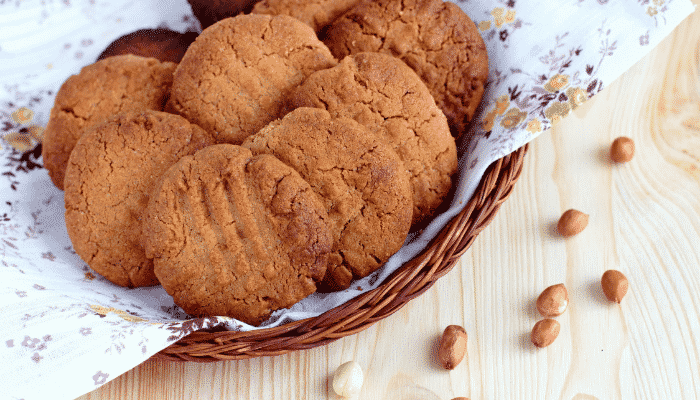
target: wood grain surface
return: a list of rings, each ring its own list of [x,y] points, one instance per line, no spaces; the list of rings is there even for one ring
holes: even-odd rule
[[[695,12],[650,54],[594,98],[532,143],[521,179],[491,225],[478,238],[456,267],[432,288],[392,316],[359,333],[323,347],[282,356],[213,364],[173,363],[149,360],[80,400],[133,399],[336,399],[331,386],[332,373],[343,361],[356,360],[366,373],[360,399],[409,400],[448,400],[461,395],[473,399],[700,399],[700,11]],[[570,306],[559,319],[562,333],[550,347],[537,350],[529,341],[530,330],[539,319],[534,300],[545,287],[563,282],[569,290]],[[441,331],[449,324],[464,325],[469,336],[467,357],[454,371],[440,369],[434,354]],[[619,269],[629,278],[630,291],[620,305],[606,301],[599,280],[607,269]],[[590,224],[580,235],[564,240],[553,230],[560,214],[573,207],[590,215]],[[613,164],[608,157],[610,143],[620,135],[635,139],[636,157],[627,164]]]

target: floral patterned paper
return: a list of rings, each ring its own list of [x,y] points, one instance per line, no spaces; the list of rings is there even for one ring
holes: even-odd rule
[[[54,97],[63,80],[91,62],[114,39],[129,32],[146,27],[165,27],[182,32],[200,29],[185,0],[112,1],[102,0],[0,0],[0,167],[0,306],[4,323],[0,329],[0,357],[8,362],[0,363],[0,399],[72,399],[107,382],[193,331],[220,325],[233,330],[255,329],[228,317],[189,318],[161,287],[132,289],[118,288],[90,269],[74,252],[65,228],[63,193],[53,186],[41,162],[41,142]],[[377,285],[390,273],[418,253],[468,200],[489,164],[533,139],[596,94],[655,46],[694,9],[689,0],[564,0],[555,2],[539,0],[457,0],[484,37],[490,55],[490,75],[483,103],[460,149],[460,176],[452,207],[420,233],[413,233],[403,248],[381,269],[342,293],[313,295],[288,310],[275,313],[265,327],[317,315]]]

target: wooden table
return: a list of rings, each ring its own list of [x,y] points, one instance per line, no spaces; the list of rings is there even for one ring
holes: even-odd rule
[[[276,357],[207,364],[148,361],[80,399],[336,399],[330,383],[334,369],[347,360],[357,360],[366,374],[360,399],[409,400],[448,400],[461,395],[473,399],[700,399],[700,9],[638,64],[594,98],[533,142],[525,160],[525,169],[512,195],[455,268],[432,288],[392,316],[359,333],[323,347]],[[570,293],[570,306],[560,318],[561,332],[555,343],[538,351],[529,340],[531,328],[540,318],[533,303],[546,286],[564,282]],[[450,324],[464,325],[469,335],[468,356],[453,372],[440,369],[435,358],[436,343],[444,327]],[[608,269],[618,269],[628,276],[631,289],[620,306],[606,300],[600,288],[600,276]],[[590,225],[579,235],[565,241],[552,230],[562,212],[572,207],[590,214]],[[608,159],[609,144],[617,136],[633,137],[637,148],[635,159],[625,165],[615,165]]]

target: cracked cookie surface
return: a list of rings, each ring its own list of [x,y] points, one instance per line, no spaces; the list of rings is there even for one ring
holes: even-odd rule
[[[249,150],[235,145],[222,144],[209,147],[181,160],[165,174],[149,203],[143,234],[146,253],[154,258],[155,272],[161,283],[178,305],[191,315],[203,316],[226,315],[253,325],[259,325],[275,310],[288,307],[315,291],[317,282],[323,278],[331,240],[325,207],[319,198],[297,172],[271,155],[253,155]]]
[[[82,68],[79,74],[69,77],[58,91],[42,141],[42,153],[44,164],[54,185],[63,191],[65,171],[70,154],[77,141],[87,129],[113,115],[131,110],[162,110],[168,97],[176,64],[132,55],[123,55],[108,58]]]
[[[359,2],[361,0],[263,0],[258,2],[253,6],[252,13],[257,14],[280,15],[287,15],[297,19],[312,27],[314,31],[319,32],[328,25]]]
[[[333,54],[340,59],[350,54],[361,52],[381,52],[391,54],[401,59],[418,73],[430,90],[437,104],[446,115],[455,136],[461,135],[474,114],[481,100],[488,75],[488,58],[485,44],[472,20],[455,4],[438,0],[365,0],[340,17],[329,27],[325,41]]]
[[[436,105],[426,86],[412,69],[396,57],[380,53],[358,53],[342,60],[336,67],[315,72],[306,79],[289,97],[289,108],[314,107],[326,109],[332,117],[348,117],[365,126],[387,141],[397,153],[410,173],[413,196],[413,222],[417,223],[432,215],[451,189],[451,178],[457,169],[457,154],[455,140],[451,135],[447,121],[443,113]]]
[[[65,180],[65,216],[67,229],[76,253],[93,269],[115,284],[127,287],[150,286],[158,283],[153,271],[153,262],[146,256],[140,241],[141,235],[142,215],[148,203],[150,194],[162,174],[182,157],[214,143],[214,139],[208,133],[179,116],[156,111],[146,111],[142,113],[132,112],[118,115],[87,131],[77,142],[69,160]]]
[[[175,71],[171,97],[166,110],[178,113],[215,135],[219,142],[239,144],[248,136],[254,133],[279,116],[288,93],[314,71],[335,66],[336,62],[328,49],[316,36],[310,27],[289,16],[249,15],[241,15],[218,22],[205,30],[190,47]]]
[[[352,279],[366,276],[377,269],[403,245],[411,224],[413,204],[408,172],[396,153],[377,136],[350,118],[332,118],[328,112],[322,109],[301,107],[291,112],[281,119],[273,122],[244,142],[243,146],[251,149],[254,154],[272,154],[299,172],[321,198],[328,211],[333,237],[333,248],[329,256],[327,272],[324,284],[333,290],[348,288]]]

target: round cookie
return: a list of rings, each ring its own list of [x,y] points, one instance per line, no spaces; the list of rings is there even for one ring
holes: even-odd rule
[[[221,144],[209,147],[181,160],[166,173],[150,201],[144,229],[144,244],[148,255],[154,258],[155,272],[162,285],[178,305],[191,315],[204,316],[223,315],[233,317],[249,324],[258,325],[268,318],[272,311],[290,306],[316,290],[316,282],[323,278],[331,242],[326,211],[322,202],[297,172],[271,155],[254,156],[249,150],[235,145]]]
[[[65,217],[67,229],[76,253],[93,269],[115,284],[127,287],[150,286],[158,283],[153,271],[153,263],[145,254],[140,242],[141,234],[142,214],[147,205],[150,194],[162,174],[182,157],[214,143],[213,138],[208,133],[179,116],[157,111],[148,110],[141,113],[131,112],[115,116],[107,121],[88,130],[78,141],[70,157],[65,177]]]
[[[238,144],[273,120],[279,117],[288,93],[314,71],[336,65],[335,59],[309,26],[289,16],[240,15],[219,22],[206,29],[190,47],[175,71],[171,97],[167,109],[182,115],[206,130],[213,133],[219,142]]]
[[[377,136],[353,120],[346,118],[333,119],[327,111],[314,108],[298,108],[281,119],[270,124],[244,142],[243,146],[251,149],[254,154],[273,154],[283,162],[298,171],[325,203],[335,241],[328,262],[328,269],[325,281],[334,289],[348,288],[353,277],[364,277],[377,269],[403,245],[411,225],[412,211],[412,196],[408,173],[397,154]]]
[[[317,33],[351,8],[357,4],[360,0],[263,0],[253,5],[252,14],[285,15],[293,17],[305,23],[313,28]]]
[[[130,110],[162,110],[167,99],[172,82],[176,64],[132,55],[123,55],[108,58],[82,68],[79,74],[69,77],[62,85],[57,94],[43,138],[42,153],[44,164],[55,186],[63,191],[65,170],[71,152],[77,141],[88,128],[118,113]]]
[[[455,136],[462,135],[481,100],[488,75],[488,58],[485,44],[472,20],[455,4],[438,0],[372,0],[362,2],[339,18],[329,27],[325,41],[334,55],[340,59],[350,54],[367,51],[388,53],[400,58],[416,71],[427,85],[437,104],[445,114]]]
[[[455,141],[451,135],[447,121],[425,85],[412,69],[396,57],[380,53],[358,53],[342,60],[336,67],[315,72],[291,94],[289,101],[290,107],[314,107],[327,109],[332,117],[347,117],[355,120],[386,140],[397,153],[410,173],[413,196],[413,222],[417,223],[432,215],[433,211],[440,205],[451,189],[451,178],[457,169],[457,153]]]
[[[110,44],[97,58],[98,61],[112,56],[130,54],[145,57],[150,57],[155,58],[163,62],[168,62],[179,63],[191,43],[195,40],[198,35],[196,32],[179,33],[168,29],[159,28],[155,29],[143,29],[121,36]]]
[[[194,15],[199,20],[202,30],[223,19],[236,16],[241,13],[248,11],[257,0],[188,0]]]

